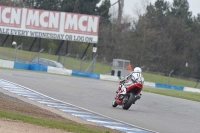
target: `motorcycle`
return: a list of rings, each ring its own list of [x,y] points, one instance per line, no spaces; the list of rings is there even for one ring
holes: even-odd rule
[[[131,106],[133,104],[135,104],[136,100],[140,99],[140,96],[137,95],[140,94],[141,91],[143,87],[144,86],[140,83],[136,83],[132,85],[127,88],[126,93],[127,94],[121,94],[122,90],[121,89],[116,92],[117,93],[115,99],[115,100],[112,104],[113,107],[118,107],[116,106],[121,105],[124,110],[128,110]]]

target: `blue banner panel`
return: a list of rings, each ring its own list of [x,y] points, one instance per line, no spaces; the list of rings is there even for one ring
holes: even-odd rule
[[[90,78],[99,79],[100,78],[100,74],[97,74],[84,72],[72,70],[72,75],[75,76],[86,77]]]
[[[170,86],[172,85],[163,84],[155,83],[155,87],[158,88],[163,88],[167,89],[176,90],[183,91],[184,87],[178,86]]]
[[[30,66],[29,70],[39,71],[46,72],[47,72],[47,66],[39,64],[30,64]]]
[[[18,62],[14,62],[14,68],[16,69],[20,69],[29,70],[29,68],[30,64],[22,63]]]

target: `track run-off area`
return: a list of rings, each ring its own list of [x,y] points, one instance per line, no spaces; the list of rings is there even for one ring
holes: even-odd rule
[[[95,79],[84,78],[69,76],[54,75],[50,74],[33,72],[25,71],[20,71],[0,69],[0,79],[6,80],[23,86],[52,98],[68,103],[95,113],[129,125],[131,125],[152,131],[163,133],[200,133],[200,127],[199,125],[200,121],[200,103],[192,101],[182,99],[159,95],[155,94],[142,92],[142,98],[136,102],[136,104],[131,106],[130,110],[124,110],[119,106],[115,108],[112,107],[112,103],[114,99],[118,84],[117,82],[104,81]],[[138,132],[142,132],[139,129]]]

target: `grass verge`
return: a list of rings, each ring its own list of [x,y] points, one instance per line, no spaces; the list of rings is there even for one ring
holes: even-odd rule
[[[143,91],[146,92],[158,94],[168,96],[179,98],[186,99],[188,100],[200,102],[200,93],[187,92],[181,91],[171,90],[163,89],[147,88],[143,88]]]
[[[189,87],[195,88],[195,85],[197,89],[198,88],[200,88],[200,82],[197,86],[196,85],[197,84],[198,83],[193,81],[187,80],[185,80],[178,78],[171,77],[170,80],[170,85],[178,86]],[[158,83],[164,84],[168,84],[169,78],[168,76],[159,75],[147,73],[143,72],[143,75],[145,79],[145,81],[153,82]]]
[[[157,83],[168,84],[169,78],[168,76],[158,75],[144,72],[143,75],[145,79],[145,81],[153,82]],[[66,59],[63,56],[61,59],[61,63],[65,64],[65,66],[67,69],[76,70],[80,70],[80,67],[81,63],[80,59],[73,58],[71,57],[67,57]],[[196,81],[184,80],[180,78],[175,78],[171,77],[170,80],[170,85],[179,86],[190,87],[194,88],[196,85],[196,88],[200,88],[200,83],[197,85]],[[5,54],[0,54],[0,59],[13,60],[14,60],[14,49],[12,48],[0,47],[0,53],[4,53]],[[106,74],[110,73],[110,66],[107,64],[96,62],[95,64],[94,73],[102,74]],[[25,51],[23,50],[18,50],[18,58],[25,59],[23,60],[30,61],[36,54],[36,52]],[[40,56],[41,58],[45,58],[57,61],[58,60],[58,56],[56,55],[51,55],[47,53],[41,53]],[[82,71],[86,71],[91,62],[91,61],[84,60],[82,63]],[[65,60],[64,62],[64,58]]]
[[[18,120],[23,122],[37,125],[52,128],[64,130],[69,132],[82,133],[109,133],[109,131],[103,131],[96,129],[92,129],[83,125],[75,123],[69,122],[65,122],[53,120],[38,118],[28,116],[20,114],[12,113],[5,111],[0,111],[0,118],[5,118],[13,120]]]

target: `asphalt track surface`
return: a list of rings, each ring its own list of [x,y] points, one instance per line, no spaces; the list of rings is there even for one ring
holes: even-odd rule
[[[16,83],[34,90],[56,99],[79,106],[81,107],[115,119],[134,125],[144,128],[162,133],[200,133],[200,103],[182,99],[163,96],[155,94],[147,93],[143,92],[142,98],[134,105],[128,110],[124,110],[119,106],[114,109],[111,105],[114,98],[116,89],[119,85],[115,82],[103,81],[100,80],[84,78],[68,76],[53,75],[44,73],[29,72],[25,71],[20,71],[6,70],[0,69],[0,78]]]

